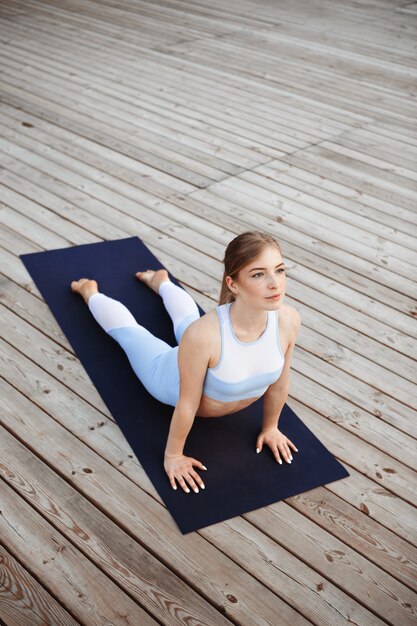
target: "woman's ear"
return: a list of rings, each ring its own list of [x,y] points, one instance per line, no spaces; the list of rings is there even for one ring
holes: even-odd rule
[[[231,276],[226,276],[226,282],[227,286],[231,292],[235,295],[237,295],[237,290],[234,282]]]

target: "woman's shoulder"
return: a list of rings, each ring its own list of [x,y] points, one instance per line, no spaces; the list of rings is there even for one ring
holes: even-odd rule
[[[290,339],[291,337],[295,339],[299,332],[301,324],[301,317],[299,311],[293,306],[285,303],[279,310],[278,314],[279,324],[284,327],[283,329]]]
[[[219,322],[216,307],[201,316],[190,324],[184,332],[182,339],[207,343],[211,343],[217,339],[219,331]]]

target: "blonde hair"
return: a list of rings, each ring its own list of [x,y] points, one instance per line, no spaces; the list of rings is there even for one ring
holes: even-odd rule
[[[248,231],[239,235],[228,244],[223,261],[224,265],[224,271],[219,300],[219,305],[235,301],[235,296],[229,289],[226,282],[226,277],[229,276],[236,281],[239,271],[260,255],[267,246],[275,246],[282,255],[281,248],[279,243],[272,235],[258,231]]]

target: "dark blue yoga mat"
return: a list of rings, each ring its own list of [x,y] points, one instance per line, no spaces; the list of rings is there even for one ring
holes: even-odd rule
[[[176,492],[171,488],[163,466],[164,451],[173,408],[156,400],[148,393],[134,374],[122,349],[95,321],[81,297],[70,290],[70,282],[83,276],[96,279],[102,292],[121,301],[132,311],[138,322],[171,345],[176,345],[171,321],[159,296],[135,278],[135,272],[149,268],[158,269],[164,267],[139,239],[134,237],[121,240],[82,245],[76,247],[22,255],[22,260],[80,360],[180,529],[184,534],[259,508],[350,475],[347,471],[286,404],[279,419],[280,430],[294,442],[300,452],[293,452],[293,463],[278,465],[267,445],[259,455],[254,452],[262,421],[262,399],[240,412],[219,418],[196,418],[185,447],[185,453],[198,459],[209,469],[201,473],[207,489],[185,494],[180,487]],[[170,279],[178,285],[177,280],[170,274]]]

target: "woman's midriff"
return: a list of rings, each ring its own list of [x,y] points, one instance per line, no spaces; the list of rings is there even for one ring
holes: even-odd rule
[[[219,417],[236,412],[245,408],[254,402],[261,396],[252,398],[231,402],[222,402],[203,395],[201,399],[199,407],[196,413],[197,417]]]

